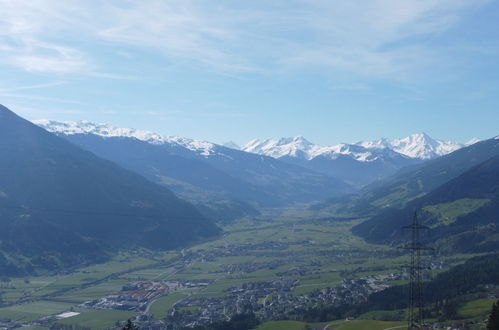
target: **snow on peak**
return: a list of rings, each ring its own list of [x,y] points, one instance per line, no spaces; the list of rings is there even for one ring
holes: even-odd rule
[[[148,131],[138,130],[131,128],[120,128],[105,124],[99,123],[95,123],[88,121],[55,121],[42,119],[32,121],[37,125],[52,133],[67,135],[84,134],[91,134],[100,136],[106,138],[116,137],[133,138],[153,144],[157,145],[170,144],[178,145],[199,153],[205,156],[213,154],[216,145],[209,142],[174,136],[164,136]]]
[[[429,159],[444,155],[452,152],[465,146],[462,144],[450,141],[444,141],[433,139],[425,133],[416,133],[404,138],[391,140],[386,139],[382,139],[375,141],[358,142],[357,144],[370,148],[387,148],[411,158],[420,159]]]
[[[343,155],[347,155],[359,161],[367,162],[386,157],[407,157],[417,159],[429,159],[444,155],[454,151],[464,146],[456,142],[436,140],[432,138],[425,133],[417,133],[404,138],[391,140],[384,138],[372,141],[363,141],[352,144],[341,144],[330,146],[320,146],[312,143],[300,136],[292,138],[282,138],[278,140],[261,140],[255,139],[246,144],[242,149],[245,151],[270,156],[276,158],[287,156],[292,157],[297,157],[309,160],[319,156],[335,159]]]
[[[385,138],[383,138],[373,141],[361,141],[354,144],[359,145],[369,149],[371,148],[382,149],[387,148],[391,149],[391,145],[389,140]]]
[[[53,133],[68,135],[83,134],[92,134],[104,137],[132,137],[137,139],[155,144],[160,144],[164,142],[165,138],[157,134],[148,131],[144,131],[127,128],[119,128],[105,124],[86,121],[54,121],[41,119],[43,120],[34,120],[33,123]]]
[[[412,158],[425,159],[429,159],[448,154],[463,147],[462,144],[450,141],[435,140],[424,133],[420,133],[411,135],[405,138],[391,141],[393,150],[403,154]]]
[[[276,158],[287,156],[304,158],[306,159],[310,159],[309,154],[316,146],[301,136],[283,138],[276,140],[269,139],[265,140],[254,139],[247,143],[242,149],[247,152],[266,155]]]
[[[472,138],[463,145],[468,146],[472,145],[481,141],[481,139],[475,137],[473,138]]]
[[[289,157],[293,157],[308,160],[318,157],[325,157],[333,159],[343,156],[349,156],[359,161],[366,162],[374,161],[380,157],[380,152],[373,148],[370,149],[361,145],[349,144],[341,144],[330,146],[321,146],[312,143],[301,136],[296,137],[282,138],[278,140],[266,139],[268,140],[260,140],[256,139],[249,142],[242,148],[243,151],[269,156],[274,158]]]

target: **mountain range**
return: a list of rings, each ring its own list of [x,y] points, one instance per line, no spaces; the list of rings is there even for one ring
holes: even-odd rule
[[[443,141],[434,139],[424,133],[413,134],[405,138],[391,140],[384,138],[373,141],[365,141],[349,144],[345,143],[329,146],[321,146],[310,142],[303,137],[299,136],[292,138],[284,138],[277,140],[260,140],[256,139],[247,143],[242,149],[248,152],[262,154],[276,158],[289,157],[303,158],[309,160],[319,157],[324,156],[334,159],[342,155],[348,155],[357,161],[368,162],[375,160],[376,156],[375,151],[381,149],[387,149],[410,158],[423,160],[435,158],[449,153],[467,145],[449,141]],[[468,144],[478,142],[474,138]]]
[[[0,270],[8,274],[24,274],[40,268],[52,269],[103,260],[113,251],[131,246],[165,250],[219,234],[220,229],[213,223],[258,214],[258,208],[286,206],[329,199],[314,207],[321,212],[368,218],[351,230],[356,234],[374,243],[394,244],[400,241],[400,227],[408,221],[414,209],[418,209],[424,224],[432,228],[436,244],[451,251],[482,252],[499,248],[498,212],[499,208],[499,138],[461,145],[457,143],[434,140],[424,134],[416,134],[404,139],[389,141],[385,139],[326,147],[317,146],[301,137],[262,142],[253,141],[241,150],[208,142],[179,137],[166,137],[150,132],[85,122],[62,122],[42,120],[31,123],[0,105],[0,217]]]
[[[369,214],[383,208],[402,208],[410,201],[425,195],[445,183],[457,177],[473,167],[499,154],[499,141],[494,138],[473,144],[441,157],[411,166],[400,169],[393,175],[368,185],[355,194],[329,199],[317,206],[319,208],[328,209],[347,214]]]
[[[422,224],[430,227],[431,240],[434,245],[442,250],[464,252],[489,252],[496,251],[499,247],[499,219],[497,215],[499,211],[499,155],[467,171],[456,178],[451,180],[424,196],[410,202],[403,209],[389,209],[354,228],[354,232],[364,237],[370,241],[384,243],[399,242],[404,238],[400,228],[403,223],[403,218],[409,224],[413,210],[419,210],[418,215]]]
[[[428,226],[432,243],[441,250],[465,252],[482,252],[495,251],[499,246],[499,179],[499,138],[493,138],[469,146],[428,162],[400,170],[398,174],[365,188],[357,195],[345,196],[322,204],[322,208],[328,208],[336,213],[352,214],[368,216],[369,219],[354,227],[353,232],[371,242],[389,244],[399,244],[408,238],[404,236],[401,228],[410,222],[415,211],[416,211],[423,225]]]
[[[39,120],[36,124],[53,133],[101,157],[112,161],[123,167],[136,172],[154,182],[164,185],[183,197],[200,205],[201,210],[211,209],[214,217],[225,217],[218,208],[238,216],[251,210],[251,207],[274,207],[316,201],[332,196],[337,196],[353,191],[352,187],[341,180],[294,164],[290,164],[270,157],[246,152],[204,141],[200,141],[179,137],[164,137],[154,133],[87,122],[62,122]]]
[[[466,145],[455,142],[436,140],[423,133],[411,135],[401,139],[389,140],[384,138],[374,141],[367,141],[350,144],[345,143],[331,146],[322,146],[314,144],[300,136],[292,138],[284,138],[277,140],[252,140],[241,149],[250,152],[265,155],[290,163],[295,164],[342,179],[356,187],[362,187],[374,181],[387,177],[404,167],[442,156],[465,146]],[[476,138],[468,143],[476,143]]]
[[[312,143],[302,137],[284,138],[277,140],[252,140],[240,149],[234,142],[228,142],[223,145],[176,136],[164,136],[151,132],[83,121],[75,122],[67,122],[44,120],[36,120],[35,123],[43,128],[103,157],[116,162],[143,175],[156,182],[164,184],[180,195],[195,202],[208,196],[219,195],[234,201],[248,201],[258,206],[280,206],[294,203],[309,202],[354,191],[374,181],[388,177],[403,167],[416,164],[441,156],[458,149],[466,145],[455,142],[436,140],[423,133],[396,140],[383,139],[330,146],[320,146]],[[125,148],[118,147],[132,141],[140,141],[158,147],[147,156],[142,152],[140,156],[146,158],[141,165],[137,155],[126,155]],[[153,169],[151,158],[164,157],[161,161],[157,160]],[[176,175],[194,167],[197,171],[188,171],[188,175]],[[123,149],[120,155],[116,155],[116,149]],[[204,173],[203,177],[196,177],[196,173]],[[142,144],[141,150],[151,148]],[[112,148],[101,144],[112,144]],[[167,161],[165,157],[176,157]],[[166,163],[170,164],[169,168],[164,168]],[[327,186],[320,183],[327,182]],[[261,155],[256,157],[251,154]]]
[[[0,106],[0,195],[0,273],[5,274],[24,274],[40,268],[51,269],[105,260],[113,250],[125,248],[144,247],[154,249],[167,249],[185,245],[193,241],[217,235],[221,230],[198,212],[193,205],[177,197],[169,190],[115,164],[62,139],[23,119],[4,107]]]

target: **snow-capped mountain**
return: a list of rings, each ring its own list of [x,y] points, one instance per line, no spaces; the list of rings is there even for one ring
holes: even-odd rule
[[[470,139],[470,140],[465,143],[465,146],[469,146],[481,141],[481,139],[475,137],[475,138]]]
[[[445,155],[461,148],[466,145],[455,142],[438,140],[432,138],[424,133],[420,133],[416,134],[413,134],[407,137],[400,139],[389,140],[384,138],[374,141],[369,141],[359,142],[356,144],[369,148],[387,148],[411,158],[425,160],[434,158]],[[477,142],[475,139],[473,143]]]
[[[99,123],[95,123],[88,121],[55,121],[42,119],[32,121],[37,125],[52,133],[65,135],[88,134],[96,135],[106,138],[116,137],[133,138],[156,145],[162,145],[167,144],[180,146],[196,152],[205,156],[213,155],[217,145],[206,141],[196,140],[175,136],[164,136],[148,131],[138,130],[131,128],[120,128],[105,124]]]
[[[435,140],[423,133],[411,135],[405,138],[391,140],[384,138],[373,141],[365,141],[349,144],[345,143],[329,146],[321,146],[312,143],[301,136],[290,138],[283,138],[276,140],[252,140],[245,145],[242,150],[249,152],[268,156],[299,165],[333,176],[339,177],[356,186],[361,186],[394,173],[402,167],[438,157],[452,152],[466,145],[448,141]],[[467,142],[471,144],[477,142],[477,138]]]
[[[326,157],[332,159],[336,159],[343,156],[347,156],[357,161],[364,162],[369,162],[377,160],[383,153],[386,157],[386,152],[379,152],[381,148],[367,147],[360,144],[341,144],[330,146],[321,146],[312,143],[301,136],[291,138],[282,138],[278,140],[252,140],[243,147],[243,151],[270,156],[274,158],[291,157],[307,160],[311,160],[317,157]],[[393,154],[392,156],[400,157],[400,155]]]
[[[355,186],[361,186],[394,173],[399,168],[449,153],[464,146],[458,143],[435,140],[424,134],[414,134],[406,138],[393,140],[383,139],[346,144],[327,146],[316,145],[301,136],[276,140],[252,140],[239,151],[235,146],[223,146],[209,142],[174,136],[163,136],[152,132],[127,128],[120,128],[105,124],[98,124],[87,121],[69,122],[38,120],[33,122],[54,134],[66,137],[71,141],[94,152],[105,150],[96,148],[95,143],[105,143],[105,141],[96,141],[95,136],[114,144],[120,139],[140,141],[150,145],[160,147],[169,154],[207,163],[213,169],[221,170],[232,177],[249,181],[252,185],[256,182],[265,182],[260,175],[273,175],[282,179],[295,171],[296,177],[303,177],[306,171],[311,171],[339,179]],[[300,167],[291,170],[283,165],[291,165]],[[203,178],[199,177],[194,184],[201,184]],[[214,187],[219,183],[214,181],[210,184]],[[278,172],[277,167],[288,173]],[[228,184],[224,189],[229,194]],[[149,171],[149,175],[159,175]],[[281,162],[273,163],[276,158]],[[106,149],[108,154],[113,151]],[[161,165],[156,165],[151,171]],[[226,182],[232,181],[226,177]],[[259,155],[269,156],[264,158]],[[258,167],[264,163],[264,167]]]
[[[327,156],[333,159],[337,158],[341,155],[347,155],[356,160],[366,162],[377,160],[379,155],[378,149],[387,149],[410,158],[424,160],[430,159],[447,154],[466,145],[449,141],[434,140],[425,133],[419,133],[400,139],[389,140],[385,138],[373,141],[364,141],[351,144],[341,144],[330,146],[320,146],[312,143],[301,136],[290,138],[284,138],[277,140],[260,140],[256,139],[249,142],[242,149],[246,151],[270,156],[275,158],[288,157],[294,157],[309,160],[319,156]],[[472,139],[467,145],[477,142],[479,139]],[[397,156],[392,153],[391,156]]]
[[[269,156],[293,164],[299,165],[313,170],[319,172],[342,179],[355,186],[362,186],[376,180],[392,174],[398,169],[404,166],[412,164],[418,161],[396,152],[389,148],[382,148],[366,147],[359,144],[341,144],[330,146],[321,146],[314,144],[302,137],[298,136],[293,138],[284,138],[277,140],[255,140],[251,141],[243,147],[243,151]]]
[[[352,187],[340,179],[303,167],[298,166],[269,157],[246,152],[209,142],[174,136],[163,136],[152,132],[126,128],[120,128],[105,124],[98,124],[86,121],[70,122],[43,120],[34,120],[35,124],[101,157],[112,161],[125,168],[136,172],[153,181],[166,186],[181,196],[195,202],[216,196],[250,203],[254,205],[275,206],[315,201],[353,191]]]
[[[306,159],[310,159],[316,148],[320,147],[313,144],[301,136],[299,136],[292,138],[282,138],[278,140],[260,140],[256,139],[249,142],[241,149],[248,152],[266,155],[274,158],[278,158],[286,156],[297,157]]]

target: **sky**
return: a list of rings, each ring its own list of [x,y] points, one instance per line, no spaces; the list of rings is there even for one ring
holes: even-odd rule
[[[465,142],[473,137],[488,138],[499,135],[499,1],[483,0],[262,0],[242,1],[214,0],[64,0],[0,0],[0,103],[27,119],[86,120],[152,131],[165,135],[176,135],[220,143],[233,141],[241,145],[254,138],[275,138],[301,135],[313,142],[324,145],[381,138],[399,138],[418,132],[425,132],[435,138]]]

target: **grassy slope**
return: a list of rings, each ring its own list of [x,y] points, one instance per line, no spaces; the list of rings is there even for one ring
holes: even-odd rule
[[[481,298],[483,299],[479,299],[467,302],[458,309],[458,314],[462,317],[468,319],[479,318],[483,319],[487,317],[491,310],[492,306],[496,299]]]
[[[353,321],[339,321],[327,322],[313,325],[294,321],[272,321],[264,323],[254,330],[303,330],[307,329],[307,325],[310,329],[319,330],[327,329],[330,330],[374,330],[397,329],[401,329],[407,326],[406,322],[375,321],[375,320],[358,320]]]
[[[382,330],[389,329],[393,328],[393,329],[397,328],[401,329],[407,326],[406,322],[377,321],[370,320],[362,320],[358,321],[349,321],[327,328],[333,330]]]
[[[302,322],[292,321],[269,321],[271,322],[266,322],[259,326],[256,330],[305,330],[306,328],[306,324]]]
[[[72,304],[55,302],[45,301],[40,301],[36,302],[20,305],[18,305],[0,309],[0,319],[9,319],[17,321],[28,322],[37,320],[44,316],[49,315],[61,313],[68,310],[73,306]]]
[[[167,312],[170,310],[175,303],[185,297],[185,294],[178,292],[174,292],[158,299],[151,305],[150,312],[155,318],[160,319],[165,317]]]
[[[79,315],[62,320],[58,321],[57,323],[69,325],[77,325],[94,329],[105,329],[114,326],[117,322],[129,319],[137,315],[136,313],[114,310],[90,310],[92,311],[85,312]]]
[[[497,227],[497,213],[499,209],[499,156],[496,156],[469,170],[420,198],[411,202],[404,209],[389,209],[353,228],[353,232],[372,242],[383,243],[399,243],[403,238],[400,228],[411,220],[415,209],[421,210],[418,215],[422,224],[432,227],[431,234],[436,247],[448,251],[459,252],[484,252],[495,251],[499,246],[499,231]]]
[[[436,219],[435,223],[431,227],[436,227],[444,225],[448,225],[454,223],[458,217],[466,215],[471,213],[477,210],[485,205],[491,201],[488,199],[476,199],[464,198],[450,202],[431,205],[424,207],[423,210],[431,213]]]

